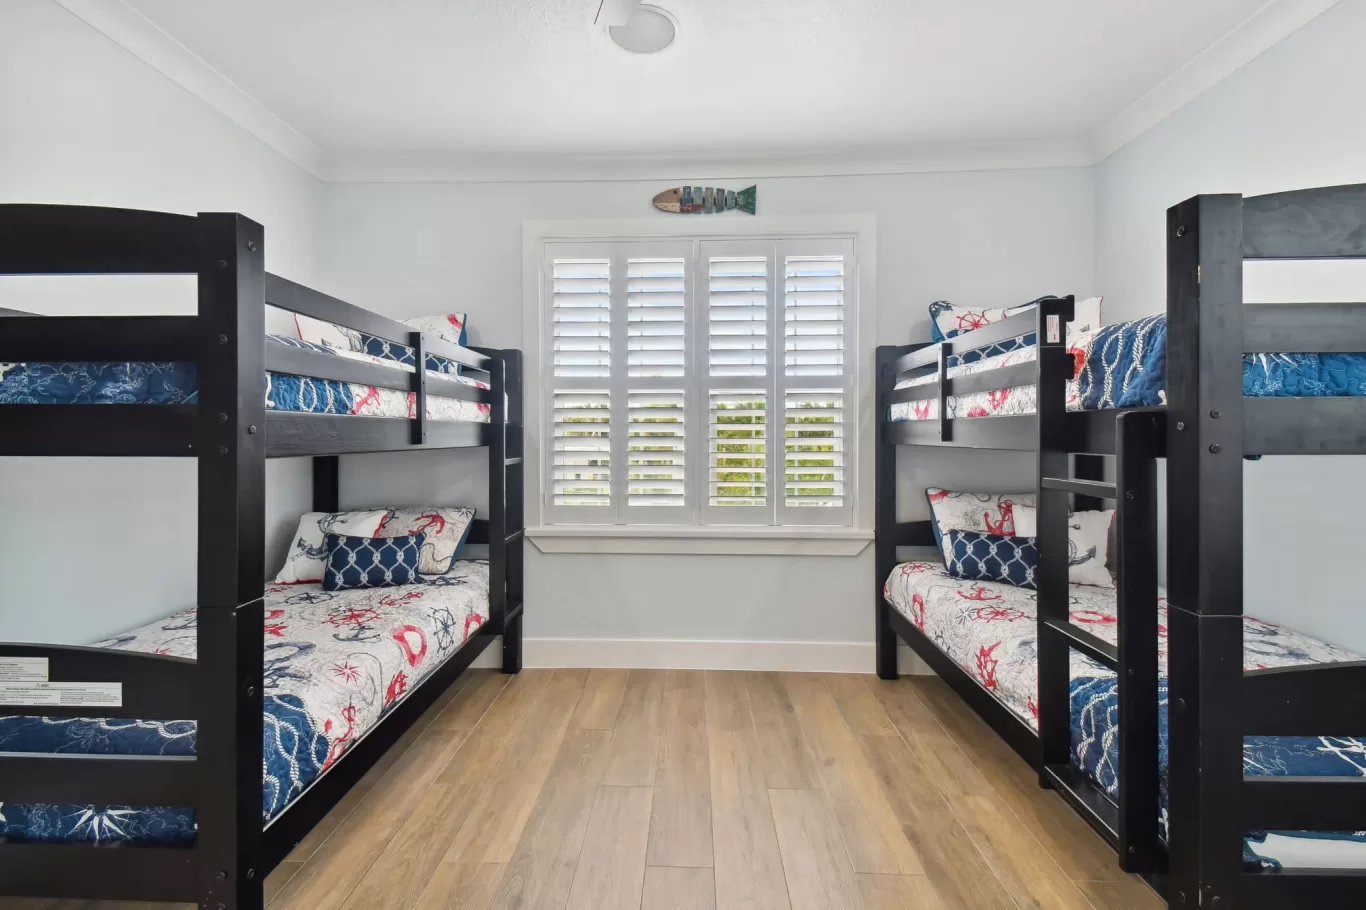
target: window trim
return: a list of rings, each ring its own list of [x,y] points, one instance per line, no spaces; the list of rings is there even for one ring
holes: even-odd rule
[[[876,216],[868,213],[815,216],[664,216],[641,219],[528,220],[522,223],[523,269],[522,280],[525,383],[526,468],[524,472],[527,533],[545,552],[711,552],[709,544],[693,550],[684,542],[714,541],[716,552],[813,553],[863,549],[873,524],[874,384],[872,377],[876,331]],[[547,376],[548,324],[542,306],[545,276],[543,245],[550,242],[576,243],[638,241],[799,239],[803,237],[850,239],[857,263],[857,329],[846,350],[846,368],[854,371],[852,401],[847,404],[846,434],[856,440],[857,460],[846,475],[847,494],[852,498],[852,520],[849,526],[720,526],[582,525],[545,523],[543,444],[543,391]],[[631,541],[657,540],[659,549],[642,549]],[[749,549],[732,548],[760,541]],[[591,543],[572,544],[574,537]]]

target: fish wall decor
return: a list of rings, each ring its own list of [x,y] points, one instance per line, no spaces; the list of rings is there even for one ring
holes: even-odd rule
[[[664,212],[685,214],[712,213],[734,210],[755,214],[757,198],[757,186],[751,186],[738,192],[719,188],[695,186],[684,186],[663,191],[653,198],[654,207]]]

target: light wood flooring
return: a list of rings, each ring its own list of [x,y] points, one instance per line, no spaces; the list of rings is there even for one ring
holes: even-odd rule
[[[675,671],[529,670],[514,678],[483,670],[466,673],[266,882],[272,910],[524,910],[1073,910],[1160,910],[1164,906],[1144,884],[1118,871],[1113,854],[1053,793],[1038,789],[1034,775],[940,680],[921,676],[887,683],[870,676]],[[0,899],[0,910],[155,910],[173,905]]]

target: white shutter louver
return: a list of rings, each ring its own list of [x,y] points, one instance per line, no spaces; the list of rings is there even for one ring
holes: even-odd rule
[[[644,506],[681,507],[685,505],[685,390],[637,390],[629,392],[629,449],[628,505],[635,507]]]
[[[765,391],[728,390],[710,392],[709,423],[709,456],[708,501],[711,506],[763,506],[767,504],[767,422],[766,395]]]
[[[611,505],[611,439],[610,428],[611,396],[607,390],[576,390],[553,392],[553,441],[552,502],[559,506],[607,507]]]
[[[787,390],[785,397],[785,447],[784,488],[785,504],[790,507],[813,507],[836,508],[843,506],[845,497],[844,480],[845,476],[844,395],[842,390]]]
[[[558,377],[603,378],[611,376],[610,297],[610,259],[557,259],[552,262],[552,330],[554,375]]]
[[[844,342],[844,256],[787,256],[785,262],[784,351],[785,375],[792,377],[821,376],[840,376],[843,372]]]
[[[627,268],[628,376],[633,377],[655,377],[680,378],[685,375],[685,260],[681,258],[664,259],[630,259]]]
[[[740,377],[763,376],[767,374],[768,325],[768,260],[766,256],[748,257],[713,257],[708,260],[708,284],[707,307],[709,375],[716,377]]]

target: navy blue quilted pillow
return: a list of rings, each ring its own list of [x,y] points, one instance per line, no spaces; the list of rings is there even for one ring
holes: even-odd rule
[[[420,533],[409,536],[390,538],[368,538],[327,534],[325,538],[326,564],[323,579],[323,588],[328,591],[408,585],[424,582],[423,578],[418,574],[421,550],[426,541],[426,534]]]
[[[1038,556],[1035,537],[1010,537],[974,531],[949,530],[946,565],[950,576],[966,579],[1002,582],[1034,590]]]

